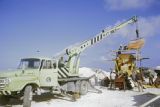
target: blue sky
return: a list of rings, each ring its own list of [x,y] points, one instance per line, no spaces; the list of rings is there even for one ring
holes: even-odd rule
[[[143,62],[143,65],[153,67],[160,65],[160,24],[160,0],[94,0],[0,0],[0,66],[0,70],[17,67],[19,60],[23,57],[37,56],[42,56],[53,57],[57,53],[61,51],[65,48],[69,46],[83,41],[89,39],[93,37],[103,29],[109,26],[113,26],[117,23],[126,20],[135,15],[139,16],[139,21],[140,36],[144,37],[146,40],[145,46],[142,50],[142,55],[145,57],[149,57],[150,59]],[[97,68],[101,68],[106,70],[113,67],[113,62],[104,61],[107,59],[111,59],[115,56],[109,51],[118,49],[119,45],[127,43],[130,40],[135,38],[135,26],[129,26],[107,38],[102,42],[93,46],[82,53],[81,58],[81,66],[92,67]],[[39,49],[39,53],[35,52]]]

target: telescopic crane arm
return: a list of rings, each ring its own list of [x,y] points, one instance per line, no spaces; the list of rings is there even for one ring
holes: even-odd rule
[[[67,51],[61,55],[60,56],[60,57],[64,57],[66,54],[68,59],[64,62],[66,64],[64,64],[65,66],[68,70],[70,74],[70,76],[78,76],[79,67],[80,59],[80,54],[87,48],[97,43],[102,41],[103,40],[108,36],[120,29],[128,25],[128,24],[132,24],[137,22],[137,17],[135,16],[133,17],[127,21],[124,22],[118,25],[113,27],[114,28],[108,29],[110,30],[106,29],[102,30],[102,32],[101,32],[91,39],[89,40],[87,40],[78,45],[76,45],[72,47],[68,48],[64,51]]]
[[[133,17],[127,21],[122,23],[118,25],[113,27],[114,28],[108,29],[110,30],[106,29],[102,30],[103,31],[98,34],[93,38],[89,40],[83,42],[78,46],[73,47],[66,50],[67,55],[71,56],[69,57],[76,55],[77,55],[83,51],[87,48],[103,40],[108,36],[120,29],[128,25],[128,24],[132,24],[137,22],[137,16],[135,16]]]

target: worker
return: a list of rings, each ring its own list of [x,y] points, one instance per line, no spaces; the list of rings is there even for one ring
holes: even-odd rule
[[[134,82],[136,82],[136,69],[134,68],[132,72],[132,73],[131,77]]]
[[[64,58],[62,57],[61,56],[58,63],[58,67],[64,67]]]
[[[120,46],[117,52],[116,53],[117,58],[119,54],[120,56],[122,49],[122,45],[120,45]]]
[[[114,89],[115,88],[114,84],[115,86],[115,80],[117,76],[117,74],[115,70],[114,70],[110,72],[110,89]]]
[[[126,88],[129,90],[133,89],[132,88],[131,83],[128,77],[128,73],[126,72],[125,71],[124,75]]]
[[[157,73],[157,77],[155,81],[154,82],[155,87],[157,87],[157,89],[160,84],[160,66],[157,66],[155,70],[153,70]]]
[[[132,86],[133,87],[137,87],[136,76],[136,70],[134,68],[132,71],[132,74],[130,75],[132,83],[133,83]]]
[[[136,78],[135,78],[138,86],[138,90],[139,92],[143,92],[143,84],[142,86],[143,78],[141,73],[138,68],[136,71]]]
[[[157,89],[160,84],[160,74],[158,73],[157,72],[157,77],[155,81],[154,82],[155,87],[156,87]]]
[[[151,70],[149,70],[149,85],[153,85],[154,84],[153,80],[154,76],[151,72]]]

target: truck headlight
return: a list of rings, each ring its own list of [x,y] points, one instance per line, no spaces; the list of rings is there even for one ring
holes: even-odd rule
[[[8,85],[11,81],[11,79],[9,78],[5,78],[5,84]]]

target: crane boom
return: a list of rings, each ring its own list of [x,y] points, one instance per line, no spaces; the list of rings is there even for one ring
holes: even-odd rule
[[[97,43],[103,40],[108,36],[113,33],[129,24],[131,24],[137,22],[137,16],[133,16],[132,18],[127,21],[120,24],[116,26],[115,26],[112,28],[108,30],[107,29],[101,30],[103,31],[98,34],[93,38],[89,40],[83,42],[79,45],[68,49],[66,51],[67,55],[72,56],[73,56],[80,53],[86,49],[87,48],[95,44],[96,43]]]
[[[93,45],[103,40],[108,36],[120,29],[124,27],[129,24],[132,24],[137,22],[137,17],[135,16],[133,17],[127,21],[124,22],[108,30],[109,29],[105,29],[101,31],[101,32],[91,39],[85,41],[78,45],[75,45],[66,49],[65,52],[64,52],[60,55],[59,56],[59,57],[56,58],[59,59],[59,65],[62,64],[60,65],[65,65],[63,70],[61,69],[60,68],[59,73],[63,74],[69,77],[79,76],[77,75],[79,75],[78,70],[79,72],[80,55],[84,50]],[[67,60],[65,61],[62,59],[66,57],[65,56],[67,56]],[[59,58],[60,57],[60,60]]]

